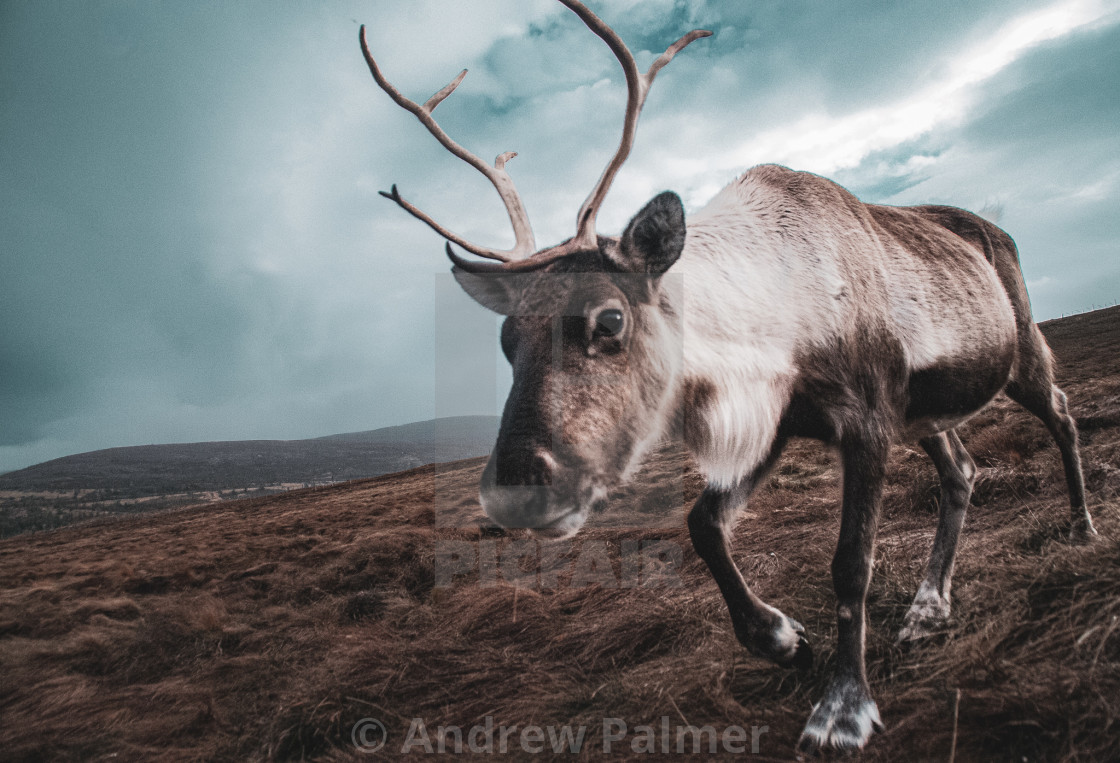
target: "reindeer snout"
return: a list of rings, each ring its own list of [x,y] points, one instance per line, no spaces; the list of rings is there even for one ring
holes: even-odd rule
[[[548,523],[547,514],[548,498],[546,488],[530,486],[489,486],[483,486],[481,493],[481,503],[488,517],[505,528],[537,528]]]
[[[556,519],[557,502],[553,483],[558,471],[556,461],[547,451],[536,449],[528,452],[515,454],[508,458],[502,458],[498,451],[493,454],[483,474],[480,486],[480,497],[483,508],[488,516],[503,527],[512,528],[540,528],[548,525]]]

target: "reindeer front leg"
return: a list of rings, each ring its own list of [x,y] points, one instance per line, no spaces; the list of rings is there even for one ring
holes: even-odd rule
[[[883,729],[876,703],[871,696],[865,669],[865,601],[871,575],[874,543],[880,508],[885,467],[889,446],[884,437],[870,431],[841,441],[844,473],[842,518],[839,541],[832,565],[833,582],[837,598],[838,638],[836,669],[821,701],[816,704],[799,741],[800,750],[814,753],[822,749],[851,750],[862,748],[874,731]]]
[[[782,443],[776,443],[767,461],[736,487],[729,489],[707,486],[687,518],[694,549],[707,565],[726,600],[737,638],[754,655],[766,658],[781,665],[812,666],[812,654],[801,624],[764,602],[750,590],[731,556],[729,542],[736,514],[745,505],[750,494],[780,454]]]

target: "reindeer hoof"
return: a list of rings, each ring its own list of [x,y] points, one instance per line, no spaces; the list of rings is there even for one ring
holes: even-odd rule
[[[813,666],[813,652],[805,635],[805,629],[802,624],[780,612],[776,612],[779,618],[778,625],[763,638],[749,645],[750,651],[758,656],[768,659],[782,667],[793,667],[799,670],[807,670]]]
[[[941,597],[933,586],[924,580],[904,620],[904,624],[898,635],[896,643],[916,641],[933,635],[947,624],[950,612],[950,604],[947,597]]]
[[[896,644],[904,644],[919,641],[933,636],[937,634],[946,623],[942,621],[916,620],[912,621],[908,617],[896,639]]]
[[[807,672],[812,669],[814,661],[814,656],[810,645],[804,635],[800,635],[798,645],[794,657],[786,664],[790,667],[802,672]]]
[[[896,644],[911,643],[935,636],[945,625],[945,620],[911,620],[908,616],[896,639]]]
[[[1094,526],[1090,517],[1086,516],[1075,521],[1071,526],[1069,537],[1072,544],[1083,544],[1090,543],[1094,538],[1098,537],[1098,533]]]
[[[788,656],[788,651],[783,658],[778,664],[787,667],[792,667],[800,671],[809,671],[813,665],[813,653],[810,644],[805,635],[804,626],[796,620],[786,617],[789,625],[793,630],[797,637],[796,643],[793,647],[792,656]]]
[[[883,727],[876,704],[871,697],[867,686],[853,679],[834,679],[820,702],[816,704],[798,743],[798,751],[815,755],[823,751],[852,752],[862,749],[874,731],[882,731]]]

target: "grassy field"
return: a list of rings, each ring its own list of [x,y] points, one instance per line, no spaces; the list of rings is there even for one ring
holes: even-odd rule
[[[523,533],[488,528],[474,499],[482,458],[354,482],[0,540],[0,748],[8,760],[358,760],[399,758],[415,718],[423,719],[431,746],[454,749],[457,728],[518,726],[507,741],[516,750],[526,726],[586,728],[576,755],[556,754],[544,727],[541,757],[601,758],[606,718],[626,723],[628,736],[612,745],[612,759],[649,759],[630,748],[644,725],[675,750],[678,726],[742,727],[759,760],[789,760],[811,705],[822,693],[836,637],[829,565],[838,527],[839,477],[835,455],[814,443],[798,442],[790,450],[739,526],[733,551],[748,580],[763,597],[805,625],[818,659],[810,672],[784,670],[752,658],[736,643],[721,595],[688,543],[683,516],[702,485],[687,456],[669,444],[600,518],[568,545],[538,544]],[[952,623],[945,634],[910,647],[895,646],[894,638],[922,576],[936,521],[936,474],[920,449],[900,446],[893,453],[869,604],[868,673],[887,730],[873,738],[862,757],[869,761],[1115,760],[1120,723],[1120,308],[1046,324],[1081,433],[1087,485],[1100,539],[1080,548],[1061,540],[1069,510],[1057,451],[1041,424],[1002,397],[968,425],[963,437],[981,468],[958,558]],[[389,735],[375,755],[359,755],[352,729],[365,718],[377,718]],[[731,757],[722,747],[704,759]]]

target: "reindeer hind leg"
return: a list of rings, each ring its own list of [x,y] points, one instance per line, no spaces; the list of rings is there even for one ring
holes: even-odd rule
[[[1051,354],[1040,332],[1034,326],[1030,341],[1020,343],[1020,371],[1005,389],[1007,395],[1037,417],[1046,425],[1061,452],[1071,507],[1071,540],[1084,543],[1097,534],[1086,504],[1084,481],[1078,445],[1078,434],[1075,421],[1069,413],[1066,395],[1055,385]]]
[[[938,525],[925,577],[906,616],[898,638],[898,642],[911,641],[928,636],[947,622],[950,612],[950,588],[958,539],[966,514],[976,473],[975,465],[954,429],[919,441],[934,463],[941,481],[941,490]]]

